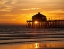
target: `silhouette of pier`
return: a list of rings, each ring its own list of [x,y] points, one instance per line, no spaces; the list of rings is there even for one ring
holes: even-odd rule
[[[46,16],[42,14],[41,15],[39,11],[38,14],[37,14],[33,16],[32,15],[32,20],[28,20],[27,23],[27,28],[64,28],[64,20],[47,20]]]

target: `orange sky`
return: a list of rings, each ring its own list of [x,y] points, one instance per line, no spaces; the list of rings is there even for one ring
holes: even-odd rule
[[[49,20],[49,18],[54,19],[64,19],[64,0],[0,0],[0,24],[25,24],[26,22],[26,20],[31,20],[31,16],[38,13],[38,12],[42,12],[40,13],[46,15]]]

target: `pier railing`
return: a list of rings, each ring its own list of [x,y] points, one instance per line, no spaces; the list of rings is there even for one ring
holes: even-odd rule
[[[37,24],[34,22],[30,20],[28,21],[27,22],[27,28],[36,28],[34,27],[39,28],[64,28],[64,20],[48,20],[44,22],[45,21],[39,22]]]

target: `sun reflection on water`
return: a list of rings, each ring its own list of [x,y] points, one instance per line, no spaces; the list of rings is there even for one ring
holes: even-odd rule
[[[39,48],[39,43],[35,43],[35,48]]]
[[[31,43],[19,44],[14,44],[4,45],[0,45],[0,49],[38,49],[43,48],[41,49],[46,48],[64,48],[64,42],[46,42],[38,43],[34,42],[36,43]]]

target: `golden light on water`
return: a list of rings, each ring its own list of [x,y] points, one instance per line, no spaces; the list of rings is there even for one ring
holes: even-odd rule
[[[51,49],[58,48],[64,48],[64,42],[43,42],[39,43],[31,43],[19,44],[14,44],[4,45],[0,45],[0,49],[36,49],[43,48],[41,49],[46,48],[53,48]]]
[[[35,43],[35,48],[39,48],[39,43]]]

